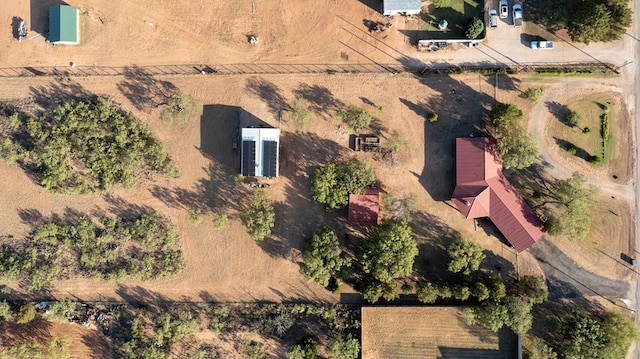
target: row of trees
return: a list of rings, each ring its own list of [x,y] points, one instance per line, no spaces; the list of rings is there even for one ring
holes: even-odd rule
[[[132,189],[139,174],[145,171],[155,171],[173,178],[177,173],[175,165],[170,161],[165,147],[154,138],[146,125],[138,121],[105,97],[78,101],[68,101],[60,104],[52,111],[37,119],[29,118],[15,111],[11,116],[11,129],[3,134],[0,152],[6,159],[16,161],[24,166],[35,169],[43,186],[52,193],[93,193],[107,191],[115,184]]]
[[[185,267],[181,251],[172,249],[177,237],[175,228],[170,226],[167,220],[158,214],[146,214],[129,221],[121,218],[104,218],[99,225],[86,216],[81,216],[74,225],[59,224],[52,221],[37,226],[30,237],[12,244],[3,244],[0,248],[0,271],[4,278],[11,280],[25,280],[32,291],[47,287],[53,280],[76,277],[88,277],[101,280],[123,280],[130,276],[139,280],[149,280],[179,273]]]

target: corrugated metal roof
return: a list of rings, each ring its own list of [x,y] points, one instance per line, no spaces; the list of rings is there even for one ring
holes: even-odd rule
[[[350,194],[349,199],[349,203],[348,220],[353,223],[378,224],[379,202],[379,189],[376,188],[366,189],[365,193],[360,195],[356,194]]]
[[[62,44],[79,44],[79,15],[78,10],[76,7],[65,5],[60,5],[51,7],[49,8],[49,41],[53,43]]]
[[[532,245],[543,236],[543,226],[540,220],[504,176],[499,159],[495,152],[495,140],[491,138],[457,138],[456,143],[456,186],[452,200],[466,218],[472,218],[489,217],[499,230],[516,250],[520,252]]]
[[[421,0],[383,0],[383,15],[391,15],[399,13],[416,14],[421,11]]]

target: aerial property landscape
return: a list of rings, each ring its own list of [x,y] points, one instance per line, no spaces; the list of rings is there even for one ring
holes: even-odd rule
[[[16,0],[0,6],[0,17],[6,25],[0,36],[0,358],[459,358],[638,358],[638,230],[637,62],[640,32],[634,17],[636,2],[590,0],[581,2],[469,0],[281,0],[193,1]]]

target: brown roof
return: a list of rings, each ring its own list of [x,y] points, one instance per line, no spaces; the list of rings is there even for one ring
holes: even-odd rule
[[[378,223],[379,204],[379,189],[375,188],[365,190],[367,191],[360,195],[354,194],[349,195],[349,205],[348,220],[353,223],[376,224]]]
[[[489,217],[504,236],[518,252],[527,249],[543,236],[543,226],[540,220],[504,176],[499,158],[495,152],[495,140],[491,138],[457,138],[456,143],[456,187],[451,199],[466,218]]]

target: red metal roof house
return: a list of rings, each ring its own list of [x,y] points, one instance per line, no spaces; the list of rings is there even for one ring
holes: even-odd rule
[[[495,140],[491,138],[456,138],[456,186],[451,199],[466,218],[489,217],[504,236],[519,253],[531,246],[543,236],[543,224],[530,207],[508,181],[502,172],[502,167],[499,157],[495,152]]]
[[[379,204],[379,188],[371,188],[366,190],[363,194],[350,194],[349,199],[348,218],[349,222],[368,224],[378,224]]]

